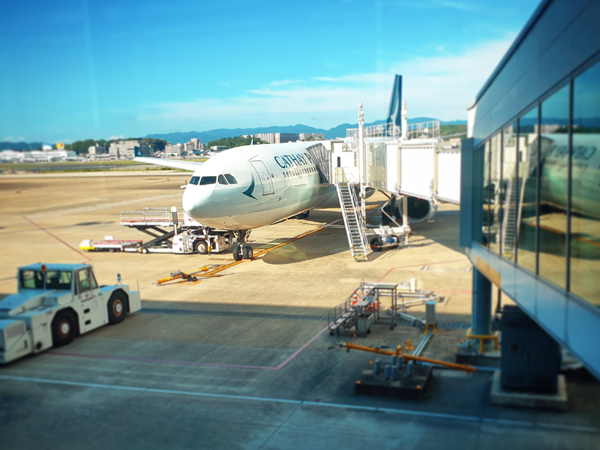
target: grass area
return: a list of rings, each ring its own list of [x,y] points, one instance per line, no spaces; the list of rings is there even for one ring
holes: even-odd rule
[[[76,162],[27,163],[0,163],[0,172],[12,172],[17,171],[43,173],[87,172],[108,171],[112,170],[127,171],[140,171],[141,169],[134,166],[148,166],[147,163],[132,161],[98,161]],[[148,167],[142,170],[150,171],[153,170],[164,170],[181,171],[181,169],[171,168],[157,165]],[[205,162],[208,158],[199,158],[197,159],[180,160],[182,161]]]
[[[440,132],[441,136],[451,135],[460,133],[466,135],[467,131],[467,126],[466,124],[464,125],[440,125]]]
[[[40,163],[0,163],[0,170],[33,170],[37,171],[44,170],[51,170],[59,167],[65,170],[73,169],[75,170],[80,169],[92,169],[96,166],[114,166],[143,165],[143,163],[132,161],[92,161],[88,162],[62,162]]]

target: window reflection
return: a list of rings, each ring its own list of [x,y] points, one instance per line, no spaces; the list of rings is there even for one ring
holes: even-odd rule
[[[502,149],[502,180],[500,192],[500,196],[501,238],[500,242],[502,255],[510,260],[514,259],[516,239],[517,205],[520,199],[520,187],[517,177],[517,143],[516,130],[517,126],[515,122],[503,130]]]
[[[490,206],[493,196],[493,189],[490,189],[490,170],[491,150],[490,141],[487,141],[484,146],[484,167],[482,204],[482,227],[483,231],[481,234],[481,243],[486,246],[488,245],[489,241],[488,235],[491,222],[489,219],[490,217],[489,210],[490,212]]]
[[[500,196],[502,179],[501,174],[502,167],[501,152],[501,132],[492,137],[491,142],[490,171],[490,181],[489,186],[490,202],[488,211],[490,226],[488,232],[488,240],[490,249],[499,253],[500,245],[500,239],[502,215],[500,207],[502,200]]]
[[[600,267],[600,115],[600,62],[574,80],[573,91],[572,163],[571,202],[570,271],[570,290],[575,294],[595,304],[600,306],[600,291],[599,287]]]
[[[566,288],[566,246],[567,218],[568,148],[569,90],[568,84],[541,104],[540,148],[540,194],[539,217],[539,274],[559,286]]]
[[[518,264],[536,273],[536,238],[537,214],[536,197],[538,172],[537,167],[538,143],[537,135],[538,125],[538,108],[536,107],[519,119],[518,185],[521,192],[521,196],[517,210],[517,219],[519,224],[517,244],[518,250],[517,258]]]

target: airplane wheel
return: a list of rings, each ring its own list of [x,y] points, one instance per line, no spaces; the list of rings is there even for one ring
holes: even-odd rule
[[[206,241],[202,240],[197,240],[194,244],[195,251],[200,254],[204,255],[208,253],[208,247]]]
[[[246,259],[252,260],[253,256],[253,249],[249,246],[247,245],[243,247],[243,258]]]
[[[380,237],[374,237],[370,242],[370,246],[372,251],[374,252],[378,252],[382,251],[383,242]]]
[[[307,219],[309,217],[310,211],[311,210],[308,210],[306,211],[302,213],[301,212],[300,218],[303,219]]]
[[[127,310],[127,298],[123,292],[117,291],[112,294],[107,305],[108,310],[109,322],[111,324],[116,324],[122,322],[125,318]]]
[[[235,242],[232,247],[232,251],[233,257],[235,261],[240,261],[242,258],[243,257],[240,244],[237,242]]]
[[[52,329],[53,347],[60,347],[70,344],[73,340],[76,334],[76,318],[71,311],[59,311],[56,315],[52,322]]]

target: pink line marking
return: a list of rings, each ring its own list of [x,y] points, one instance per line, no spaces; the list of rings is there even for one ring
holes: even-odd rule
[[[292,354],[289,358],[286,359],[283,363],[276,367],[276,370],[280,370],[284,367],[295,358],[307,347],[313,342],[323,333],[330,327],[328,326],[324,328],[306,343]]]
[[[16,282],[16,279],[12,279],[14,280],[11,280],[0,283],[0,285],[5,285],[11,283]]]
[[[93,260],[87,256],[76,249],[47,230],[35,223],[25,216],[23,216],[23,218],[32,224],[52,237],[71,249],[79,254],[85,258],[89,261]]]
[[[468,259],[463,258],[463,259],[447,261],[438,262],[430,263],[425,263],[413,265],[398,267],[392,268],[378,280],[376,281],[380,282],[392,272],[392,271],[400,269],[410,268],[415,267],[421,267],[427,265],[432,265],[449,263],[456,262],[467,261]]]
[[[128,361],[146,363],[152,363],[189,366],[202,366],[224,368],[251,369],[256,370],[273,370],[277,371],[282,369],[294,359],[323,333],[329,328],[326,327],[320,331],[306,343],[296,351],[282,363],[276,367],[268,366],[236,365],[230,364],[209,363],[195,362],[165,360],[147,359],[127,357],[122,357],[95,355],[80,354],[59,352],[52,351],[48,354],[53,355],[75,357],[81,357],[95,359]]]

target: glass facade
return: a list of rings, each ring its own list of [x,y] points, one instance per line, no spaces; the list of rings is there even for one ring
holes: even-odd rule
[[[537,217],[537,187],[538,173],[537,169],[538,159],[538,107],[535,107],[520,118],[518,122],[518,187],[521,192],[517,213],[518,228],[517,233],[517,250],[516,261],[522,266],[535,273],[537,269],[536,251],[537,247],[536,239]]]
[[[485,141],[477,151],[483,151],[483,162],[478,166],[484,177],[477,177],[482,194],[481,225],[475,235],[481,244],[559,287],[569,291],[595,305],[600,305],[600,64],[600,62],[575,78]]]
[[[540,189],[538,251],[538,272],[542,277],[552,281],[562,288],[566,288],[566,252],[568,177],[569,147],[568,143],[569,135],[568,131],[569,119],[569,84],[554,94],[541,104],[540,144]]]
[[[481,237],[480,243],[485,246],[487,246],[489,242],[489,231],[491,223],[490,217],[491,203],[493,200],[493,189],[490,184],[490,172],[491,150],[490,142],[486,141],[483,147],[483,195],[481,196],[482,202],[482,209],[481,213],[482,221],[482,231],[480,235]]]
[[[516,240],[517,210],[517,205],[520,199],[520,190],[518,185],[517,168],[517,136],[516,134],[517,126],[516,122],[504,128],[502,139],[502,179],[500,193],[500,215],[499,220],[501,224],[500,243],[500,253],[506,258],[510,260],[514,260]]]
[[[600,106],[600,62],[575,79],[573,83],[572,159],[570,223],[570,290],[575,294],[595,304],[600,306]]]

